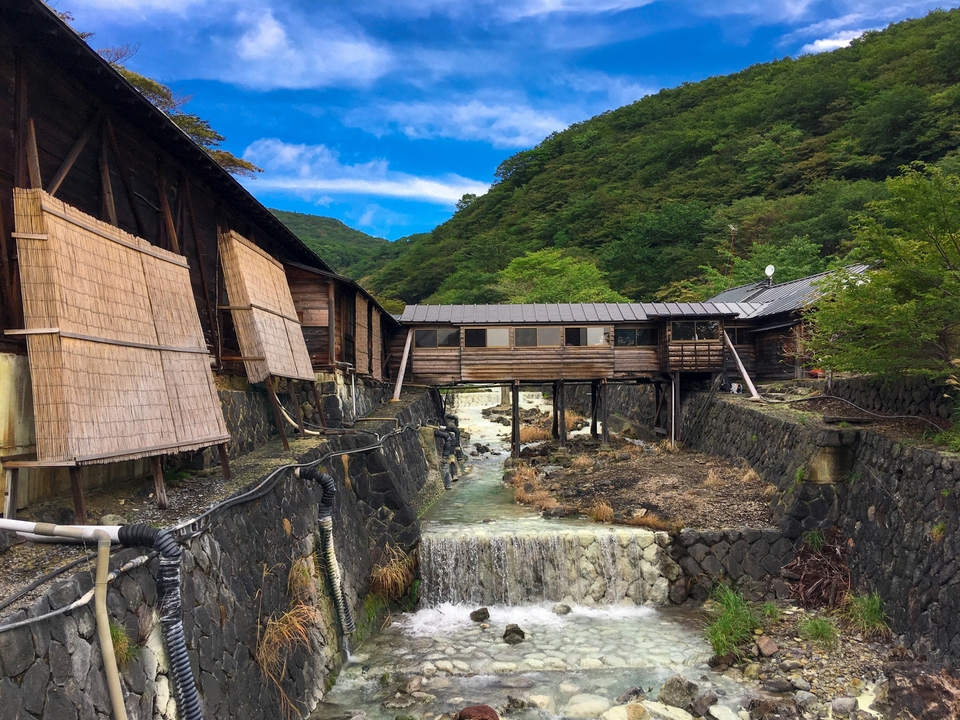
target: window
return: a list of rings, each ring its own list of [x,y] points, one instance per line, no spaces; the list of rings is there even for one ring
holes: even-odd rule
[[[470,348],[504,348],[509,347],[509,328],[466,328],[464,331],[464,346]]]
[[[520,327],[515,329],[515,336],[514,341],[515,347],[559,347],[560,343],[560,328],[548,326],[549,327]]]
[[[720,326],[719,321],[713,320],[706,321],[676,321],[672,322],[672,341],[718,340],[720,336]]]
[[[602,346],[607,344],[605,328],[601,327],[569,327],[565,328],[564,339],[566,346]]]
[[[415,335],[415,348],[459,348],[459,328],[440,328],[438,329],[417,329]]]
[[[656,328],[619,328],[615,330],[615,343],[617,347],[652,346],[656,346],[658,342],[658,333]]]
[[[752,336],[747,332],[747,328],[743,327],[728,327],[726,331],[734,345],[747,345],[752,344]]]

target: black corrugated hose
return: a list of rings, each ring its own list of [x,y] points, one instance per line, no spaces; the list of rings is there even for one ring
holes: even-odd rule
[[[180,588],[181,581],[180,568],[182,551],[171,532],[142,524],[120,526],[118,533],[119,541],[126,546],[152,547],[159,553],[159,567],[156,580],[157,594],[157,604],[160,616],[161,630],[169,659],[180,717],[186,720],[203,720],[203,715],[186,647],[183,627]]]

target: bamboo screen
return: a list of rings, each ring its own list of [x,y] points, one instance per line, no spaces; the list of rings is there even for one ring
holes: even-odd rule
[[[315,376],[283,266],[263,250],[233,231],[220,235],[220,251],[227,294],[248,379],[252,382],[260,382],[271,376],[314,381]]]
[[[106,462],[192,450],[230,440],[213,380],[185,259],[85,214],[39,190],[14,189],[14,204],[29,361],[33,389],[38,461],[42,464],[78,464]]]

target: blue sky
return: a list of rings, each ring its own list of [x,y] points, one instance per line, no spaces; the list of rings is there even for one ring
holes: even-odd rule
[[[266,170],[245,185],[267,206],[336,217],[365,232],[392,239],[429,230],[450,217],[461,194],[485,192],[500,161],[571,124],[637,100],[654,91],[789,55],[827,51],[846,44],[861,33],[947,5],[933,0],[506,0],[299,0],[54,0],[55,8],[72,13],[76,29],[94,31],[93,47],[130,43],[140,47],[128,66],[193,97],[186,109],[206,118],[227,138],[225,148]]]

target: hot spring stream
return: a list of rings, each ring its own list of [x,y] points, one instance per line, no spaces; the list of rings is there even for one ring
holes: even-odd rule
[[[664,680],[677,672],[719,693],[720,703],[736,711],[743,688],[707,667],[711,651],[702,634],[702,619],[689,611],[640,604],[666,597],[667,580],[660,575],[660,545],[652,532],[565,519],[542,519],[535,510],[515,504],[501,481],[508,446],[497,436],[507,429],[482,417],[481,408],[498,403],[499,392],[460,394],[453,410],[471,436],[466,452],[478,441],[501,454],[469,458],[468,471],[424,516],[421,547],[421,610],[394,616],[392,624],[354,648],[351,660],[311,718],[435,718],[471,705],[486,704],[500,711],[512,702],[511,718],[595,718],[614,705],[620,693],[639,687],[654,701]],[[502,636],[509,623],[517,623],[527,635],[521,644],[507,645]],[[488,628],[470,620],[470,612],[482,606],[489,608]],[[526,408],[542,402],[538,394],[524,394]],[[559,602],[571,608],[567,615],[553,612]],[[397,691],[416,686],[415,695]]]

